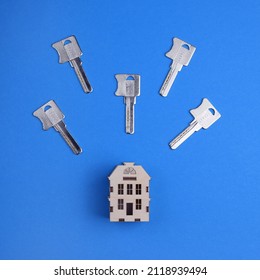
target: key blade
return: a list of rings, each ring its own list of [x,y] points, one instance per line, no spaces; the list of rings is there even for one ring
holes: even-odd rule
[[[197,48],[188,43],[180,39],[175,37],[173,40],[173,45],[170,51],[166,53],[166,56],[172,59],[175,63],[179,63],[186,66],[188,65],[196,49]]]
[[[71,63],[74,69],[82,87],[85,93],[91,93],[93,90],[92,86],[91,86],[89,81],[82,66],[82,62],[80,58],[77,58],[73,60],[72,59]]]
[[[73,152],[74,154],[79,155],[82,151],[81,147],[79,146],[75,140],[71,135],[66,128],[65,122],[61,121],[54,126],[54,127],[56,131],[58,131],[69,146]]]
[[[135,98],[130,97],[126,97],[125,99],[126,109],[126,133],[130,134],[134,134],[134,110]]]
[[[125,96],[132,97],[139,96],[140,94],[140,75],[134,74],[116,74],[115,77],[118,83],[117,86],[118,86],[117,89],[114,95],[121,96],[127,97]],[[130,79],[128,78],[132,78],[132,80]]]
[[[61,111],[57,105],[54,100],[51,100],[45,104],[35,111],[34,111],[33,115],[38,118],[42,122],[44,131],[45,130],[47,130],[51,127],[52,127],[63,119],[64,117],[63,113]]]
[[[160,90],[160,94],[164,97],[166,97],[168,94],[176,78],[179,71],[181,70],[182,66],[181,64],[176,64],[174,62],[170,69],[168,73]]]
[[[59,63],[64,63],[72,60],[82,55],[82,52],[75,36],[70,36],[66,38],[51,45],[58,53],[59,57]]]
[[[191,136],[194,132],[198,131],[201,127],[199,123],[195,121],[194,121],[182,132],[169,143],[170,148],[172,149],[176,149],[178,147]]]
[[[209,127],[221,117],[221,115],[211,103],[207,98],[204,98],[201,104],[196,108],[192,110],[190,110],[190,112],[194,117],[199,124],[205,129],[206,129]]]

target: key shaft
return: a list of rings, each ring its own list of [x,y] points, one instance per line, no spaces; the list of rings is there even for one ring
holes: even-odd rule
[[[134,98],[130,97],[125,97],[126,111],[126,133],[133,134],[134,132],[134,107],[135,101],[134,103]]]
[[[169,145],[171,149],[175,149],[179,146],[195,132],[199,130],[200,129],[199,125],[197,121],[194,121],[182,132],[169,143]]]
[[[89,93],[93,91],[93,90],[86,75],[84,70],[82,66],[82,62],[80,58],[76,58],[71,61],[72,68],[73,67],[78,78],[84,91],[84,92]]]
[[[179,71],[181,71],[182,65],[181,65],[177,63],[173,63],[169,71],[161,88],[160,93],[163,97],[166,97],[168,94],[176,78]]]
[[[54,126],[55,130],[58,131],[63,138],[69,146],[73,152],[74,154],[79,155],[82,151],[81,147],[79,146],[75,140],[71,135],[66,128],[65,122],[61,121],[55,125]]]

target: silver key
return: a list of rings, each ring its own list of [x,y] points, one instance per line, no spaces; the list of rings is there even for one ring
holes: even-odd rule
[[[178,38],[174,38],[173,41],[173,45],[170,51],[166,53],[166,56],[172,59],[174,61],[173,62],[166,78],[160,90],[160,94],[165,97],[167,96],[174,81],[179,71],[181,71],[183,65],[186,66],[188,65],[196,49],[195,47]]]
[[[216,110],[214,106],[210,103],[208,99],[204,98],[200,106],[192,110],[190,110],[190,112],[194,117],[194,119],[186,129],[181,133],[173,140],[171,141],[169,145],[171,149],[175,149],[194,133],[202,128],[206,129],[209,127],[221,117],[220,113]]]
[[[75,36],[71,36],[53,44],[52,47],[55,48],[59,55],[59,63],[63,63],[68,62],[70,63],[71,67],[73,67],[76,73],[84,91],[84,92],[89,93],[93,90],[83,69],[82,64],[80,57],[82,54],[82,52],[77,41]]]
[[[136,103],[136,96],[140,96],[140,75],[132,74],[119,74],[115,75],[116,78],[118,83],[118,87],[116,92],[115,95],[120,96],[124,96],[124,102],[126,105],[126,133],[133,134],[134,132],[134,106]]]
[[[39,118],[43,125],[43,129],[47,131],[50,127],[54,127],[56,131],[58,131],[76,155],[81,154],[82,150],[77,143],[70,134],[66,128],[66,126],[64,122],[63,121],[64,117],[65,117],[57,105],[53,100],[51,100],[35,111],[33,114],[35,117]]]

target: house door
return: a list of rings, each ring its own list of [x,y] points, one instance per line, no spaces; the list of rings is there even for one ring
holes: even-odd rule
[[[126,215],[133,215],[133,203],[127,203],[126,206],[127,206],[126,209]]]

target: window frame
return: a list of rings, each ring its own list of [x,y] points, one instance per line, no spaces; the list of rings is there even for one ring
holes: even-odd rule
[[[118,199],[118,210],[124,210],[124,199]]]
[[[124,195],[124,184],[118,184],[118,195]]]
[[[136,208],[135,206],[136,210],[142,210],[142,199],[136,199]]]
[[[140,184],[136,184],[136,195],[142,195],[142,185]]]
[[[133,184],[127,184],[127,195],[133,195]]]

